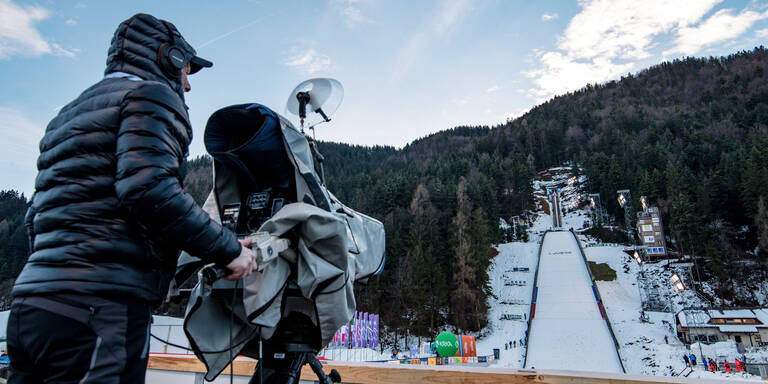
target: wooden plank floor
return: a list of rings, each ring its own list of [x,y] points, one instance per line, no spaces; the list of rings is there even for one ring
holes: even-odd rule
[[[685,378],[568,371],[534,370],[521,370],[457,365],[439,366],[374,363],[338,362],[328,362],[323,366],[326,373],[333,369],[338,370],[344,383],[377,384],[415,384],[419,383],[436,384],[524,384],[538,383],[555,384],[565,383],[578,384],[641,384],[664,383],[696,383],[709,384],[722,383],[718,380],[691,379]],[[159,355],[151,355],[149,362],[149,370],[158,370],[205,373],[205,366],[194,357]],[[240,358],[234,362],[234,375],[252,376],[256,365],[255,360]],[[304,380],[312,380],[317,378],[306,364],[300,377]],[[736,383],[748,381],[728,381],[728,383]],[[229,373],[229,367],[223,371]]]

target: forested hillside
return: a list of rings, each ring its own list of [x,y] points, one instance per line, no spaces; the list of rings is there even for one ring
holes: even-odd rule
[[[615,198],[617,189],[632,189],[636,207],[642,194],[661,207],[668,231],[678,251],[699,256],[705,264],[702,279],[714,275],[720,283],[719,295],[728,296],[744,260],[760,261],[757,268],[764,270],[768,253],[768,115],[768,51],[763,47],[722,58],[690,58],[662,64],[605,84],[589,85],[578,91],[552,99],[515,120],[494,129],[462,127],[421,138],[394,154],[370,153],[375,169],[347,169],[338,174],[334,165],[354,163],[342,153],[335,157],[329,149],[340,144],[323,144],[329,186],[348,204],[385,220],[388,232],[388,269],[360,298],[365,309],[383,312],[388,325],[426,336],[445,323],[469,331],[481,326],[484,307],[480,299],[485,293],[487,255],[482,242],[465,241],[462,236],[470,232],[474,239],[497,239],[496,216],[469,231],[462,225],[480,223],[481,217],[496,214],[507,217],[528,207],[532,172],[573,160],[587,172],[590,191],[600,193],[611,214],[620,216]]]
[[[24,217],[28,206],[28,202],[25,196],[15,191],[0,191],[0,296],[6,293],[9,289],[9,285],[4,282],[7,280],[16,277],[25,263],[28,253],[28,240],[26,228],[24,225]]]
[[[496,252],[492,245],[502,241],[498,218],[519,214],[532,205],[532,178],[536,171],[572,160],[586,171],[591,192],[600,192],[611,215],[620,215],[615,190],[630,189],[636,199],[644,194],[661,207],[669,234],[676,249],[701,256],[707,272],[723,280],[721,294],[727,294],[735,263],[747,259],[759,261],[762,269],[768,254],[768,121],[768,52],[762,47],[723,58],[692,58],[662,64],[609,83],[588,86],[576,92],[554,98],[514,120],[495,127],[458,127],[422,138],[401,149],[320,142],[329,188],[347,205],[382,220],[387,229],[387,264],[384,272],[366,286],[357,288],[359,309],[381,314],[383,323],[401,336],[407,328],[411,335],[431,336],[446,325],[464,331],[477,331],[486,324],[487,266]],[[15,239],[0,246],[3,260],[2,276],[8,277],[19,270],[20,224],[26,199],[12,191],[0,194],[0,239]],[[211,186],[209,158],[201,157],[185,165],[185,186],[201,204]]]
[[[481,139],[478,146],[493,146],[504,140],[514,150],[533,154],[537,168],[552,166],[573,159],[587,171],[591,192],[600,192],[611,213],[618,214],[619,206],[614,202],[617,189],[631,189],[636,200],[644,194],[661,207],[671,236],[680,250],[702,256],[708,267],[721,281],[720,294],[727,295],[733,279],[739,275],[729,272],[740,269],[734,263],[745,258],[758,257],[762,261],[768,257],[768,193],[768,92],[768,52],[763,46],[748,52],[743,52],[722,58],[694,58],[662,64],[602,85],[590,85],[577,92],[555,98]]]

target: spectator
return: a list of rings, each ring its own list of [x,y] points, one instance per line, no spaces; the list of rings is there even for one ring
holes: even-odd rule
[[[8,347],[11,363],[10,383],[75,382],[144,383],[148,361],[150,311],[165,299],[180,249],[211,263],[228,268],[232,273],[225,279],[238,280],[252,273],[254,264],[248,241],[239,242],[234,234],[210,218],[182,188],[180,166],[189,149],[193,133],[183,94],[191,89],[187,76],[213,64],[199,57],[173,24],[146,14],[138,14],[118,25],[109,49],[105,77],[61,109],[50,123],[41,141],[36,188],[25,221],[29,235],[31,255],[15,283],[12,293],[15,299],[8,319]]]

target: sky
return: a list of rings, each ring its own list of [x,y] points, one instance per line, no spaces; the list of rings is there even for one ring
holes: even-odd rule
[[[355,144],[403,146],[422,136],[461,125],[497,125],[519,116],[553,96],[578,89],[589,83],[602,83],[665,61],[688,56],[722,56],[764,44],[768,35],[768,1],[740,0],[603,0],[533,1],[511,0],[334,0],[108,1],[104,0],[42,1],[0,0],[0,189],[17,189],[28,196],[33,192],[39,141],[47,124],[61,108],[103,77],[108,46],[117,24],[138,12],[148,13],[173,22],[201,56],[214,62],[214,66],[190,77],[192,90],[186,97],[195,136],[190,149],[191,156],[204,155],[203,134],[207,118],[218,109],[233,104],[259,102],[282,114],[290,91],[303,80],[319,77],[333,77],[344,85],[344,100],[330,123],[316,127],[317,139]]]

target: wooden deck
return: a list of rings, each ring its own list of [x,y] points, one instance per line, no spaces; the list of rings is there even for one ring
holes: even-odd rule
[[[374,363],[328,362],[323,366],[326,372],[335,369],[339,371],[344,383],[377,384],[414,384],[418,383],[437,384],[527,384],[536,383],[557,384],[561,383],[580,384],[640,384],[663,383],[690,383],[715,384],[723,381],[686,378],[586,372],[541,370],[523,370],[455,365],[439,366]],[[195,358],[169,355],[152,355],[149,361],[149,370],[204,373],[206,367]],[[234,375],[251,377],[257,361],[240,358],[234,362]],[[309,367],[305,366],[302,372],[301,380],[312,380],[317,378]],[[731,383],[748,382],[746,381],[727,381]],[[230,372],[228,367],[222,374]]]

